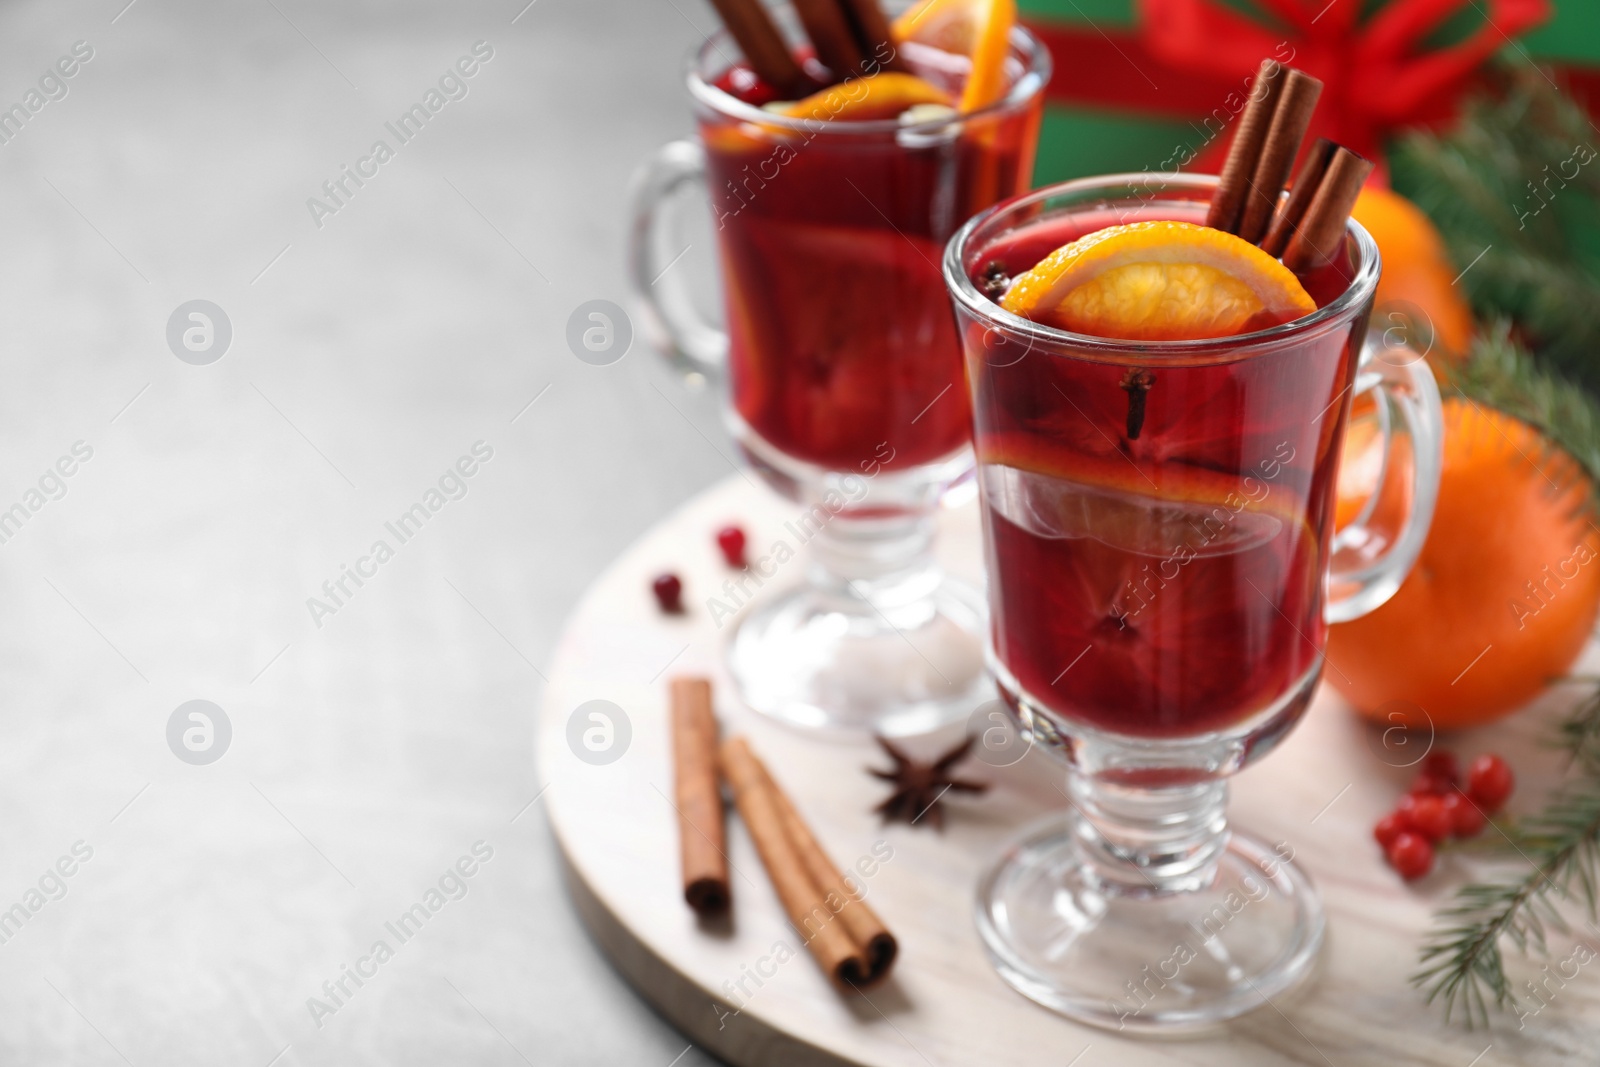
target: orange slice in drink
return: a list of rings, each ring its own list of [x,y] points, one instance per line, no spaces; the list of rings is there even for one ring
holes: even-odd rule
[[[1309,536],[1291,488],[1252,473],[1227,473],[1189,464],[1140,462],[1119,453],[1100,455],[1060,451],[1023,435],[982,435],[977,446],[981,482],[990,505],[1035,535],[1058,540],[1088,538],[1119,550],[1159,558],[1185,545],[1187,557],[1206,557],[1246,551],[1276,539],[1286,526],[1301,525],[1300,535]]]
[[[951,98],[945,91],[915,75],[896,72],[884,72],[872,76],[855,79],[820,91],[786,107],[781,113],[787,117],[861,121],[893,119],[912,107],[930,104],[951,105]]]
[[[891,36],[896,43],[911,41],[970,58],[971,66],[958,108],[964,114],[998,102],[1006,93],[1005,62],[1009,49],[1009,35],[1017,14],[1015,0],[923,0],[896,18],[891,27]]]
[[[873,76],[855,79],[820,91],[799,101],[769,105],[772,112],[787,118],[857,121],[895,119],[910,109],[930,105],[951,106],[951,98],[947,92],[917,76],[896,72],[885,72]],[[735,154],[771,150],[774,145],[800,136],[800,130],[770,122],[748,121],[702,128],[701,136],[707,147],[716,153]]]
[[[1284,323],[1317,310],[1314,302],[1290,269],[1256,246],[1236,236],[1204,226],[1176,221],[1150,221],[1108,227],[1062,246],[1017,279],[1002,299],[1001,306],[1032,321],[1080,333],[1115,339],[1161,341],[1225,337]]]

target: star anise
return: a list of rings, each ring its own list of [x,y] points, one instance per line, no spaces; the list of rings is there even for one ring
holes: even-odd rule
[[[930,762],[916,760],[887,739],[876,736],[877,742],[894,761],[895,765],[891,771],[867,767],[869,774],[894,784],[894,792],[874,809],[887,821],[902,820],[915,825],[924,815],[936,828],[943,829],[943,816],[939,801],[950,791],[978,794],[987,790],[988,784],[963,780],[951,776],[950,769],[969,754],[976,740],[974,736],[970,737]]]

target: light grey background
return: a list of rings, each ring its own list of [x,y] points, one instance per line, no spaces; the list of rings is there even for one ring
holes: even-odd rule
[[[0,2],[0,107],[16,102],[77,40],[95,56],[0,152],[0,510],[14,504],[79,440],[94,453],[1,549],[0,911],[20,901],[77,841],[94,853],[0,948],[0,1062],[8,1064],[670,1064],[688,1044],[637,999],[592,948],[566,899],[536,792],[530,731],[544,667],[566,612],[609,560],[671,507],[727,472],[712,397],[687,391],[640,339],[615,366],[586,366],[564,344],[568,313],[592,298],[626,302],[622,260],[629,176],[656,144],[690,130],[679,74],[684,52],[715,24],[702,0],[309,3],[305,0]],[[494,850],[453,900],[319,1028],[305,1002],[367,950],[477,840]],[[167,717],[190,699],[214,700],[232,720],[231,750],[209,767],[181,763],[166,746]],[[232,320],[231,349],[209,367],[180,362],[165,343],[168,315],[193,298],[214,301]],[[480,39],[495,55],[409,145],[383,130]],[[385,528],[479,440],[494,450],[467,486],[403,546]],[[318,229],[305,202],[382,136],[397,154]],[[317,627],[305,602],[383,537],[398,553]],[[674,270],[710,270],[699,245]],[[697,1048],[676,1063],[710,1062]]]

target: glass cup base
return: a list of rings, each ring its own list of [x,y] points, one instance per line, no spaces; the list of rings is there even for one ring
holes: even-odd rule
[[[1166,1035],[1204,1029],[1262,1006],[1306,977],[1313,967],[1325,931],[1320,897],[1308,879],[1280,851],[1249,837],[1233,832],[1209,885],[1190,892],[1133,894],[1098,880],[1080,848],[1079,815],[1057,816],[1012,846],[980,882],[977,903],[977,928],[996,967],[1009,984],[1040,1004],[1074,1020],[1112,1030]]]
[[[728,650],[727,665],[743,701],[752,709],[806,730],[844,735],[879,734],[890,737],[923,734],[965,717],[995,694],[985,668],[985,608],[980,592],[942,575],[927,596],[918,599],[915,617],[906,618],[902,610],[885,612],[869,600],[810,585],[793,588],[755,606],[734,632]]]

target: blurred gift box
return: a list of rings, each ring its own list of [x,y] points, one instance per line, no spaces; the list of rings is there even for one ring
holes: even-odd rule
[[[1047,42],[1056,60],[1035,177],[1038,184],[1102,172],[1219,169],[1231,121],[1241,109],[1251,76],[1262,58],[1271,56],[1320,77],[1326,85],[1313,136],[1327,136],[1379,160],[1381,174],[1383,145],[1398,131],[1447,123],[1488,57],[1507,47],[1553,69],[1557,79],[1595,111],[1600,97],[1600,5],[1590,0],[1261,0],[1252,8],[1237,0],[1020,0],[1022,19]]]

